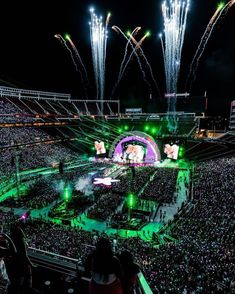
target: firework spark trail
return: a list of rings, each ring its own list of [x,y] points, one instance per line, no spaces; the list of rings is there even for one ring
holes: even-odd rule
[[[116,31],[119,35],[120,31],[123,36],[123,33],[125,37],[127,40],[127,42],[125,48],[124,54],[119,71],[118,78],[116,83],[112,91],[111,97],[113,97],[113,95],[121,79],[123,68],[124,64],[126,60],[128,47],[130,45],[131,41],[131,39],[126,38],[125,34],[122,32],[120,28],[116,26],[113,26],[112,29]],[[131,32],[131,36],[133,34],[137,34],[138,32],[141,28],[142,27],[137,27]]]
[[[68,46],[67,46],[66,42],[63,37],[59,34],[55,34],[54,37],[59,40],[62,45],[69,51],[72,61],[76,69],[77,72],[78,70],[78,68],[76,63],[72,52]]]
[[[162,11],[164,22],[164,38],[162,41],[162,45],[164,61],[165,72],[166,80],[166,90],[168,94],[177,93],[177,83],[178,81],[181,62],[181,56],[185,33],[187,17],[189,6],[189,0],[185,2],[178,0],[170,0],[172,1],[165,0],[162,5]],[[169,115],[167,116],[168,120],[168,129],[172,131],[172,130],[176,130],[177,126],[175,114],[176,108],[176,96],[171,96],[173,97],[168,98],[168,111]]]
[[[83,70],[85,74],[87,82],[89,81],[88,78],[87,70],[86,69],[83,62],[82,61],[81,57],[76,47],[71,39],[69,35],[66,35],[66,40],[68,40],[68,42],[69,42],[71,46],[74,51],[75,55]]]
[[[220,10],[221,9],[217,9],[213,16],[212,17],[201,39],[198,47],[194,56],[190,65],[190,68],[189,73],[186,80],[185,88],[187,88],[188,83],[190,78],[193,71],[193,66],[196,59],[201,48],[202,43],[203,43],[206,37],[207,40],[210,31],[211,31],[212,26],[214,21],[215,21],[218,14]],[[206,40],[205,42],[207,43]]]
[[[124,64],[127,56],[128,50],[128,46],[129,46],[131,42],[131,38],[127,39],[127,44],[126,42],[125,50],[122,62],[121,63],[120,69],[119,71],[118,80],[121,79],[121,72],[122,74]],[[138,32],[141,28],[142,27],[137,27],[131,32],[130,36],[132,36],[138,33]],[[116,28],[117,27],[113,26],[113,28],[116,32],[120,33],[119,32]]]
[[[133,35],[130,36],[132,41],[133,41],[136,46],[138,46],[139,51],[140,49],[141,55],[144,59],[149,69],[151,76],[152,79],[157,89],[159,96],[161,96],[160,90],[156,81],[153,74],[152,68],[145,55],[141,46],[143,42],[146,38],[146,37],[150,36],[149,35],[148,31],[142,38],[138,43],[133,36]]]
[[[190,67],[190,71],[188,77],[187,76],[186,87],[187,85],[191,75],[192,79],[190,83],[189,88],[191,90],[193,82],[195,81],[196,77],[196,71],[199,65],[199,62],[203,53],[204,53],[206,46],[215,27],[215,26],[222,15],[227,13],[230,8],[235,4],[235,0],[230,0],[226,5],[220,4],[216,11],[212,17],[202,37],[199,45],[196,52]],[[195,65],[193,69],[193,67],[194,63]]]
[[[190,65],[190,68],[189,73],[186,80],[185,88],[187,87],[189,80],[193,72],[193,76],[195,76],[195,73],[197,69],[199,62],[200,59],[203,53],[213,30],[223,11],[222,12],[223,7],[221,6],[219,6],[211,18],[209,22],[201,39],[195,54]],[[193,80],[190,85],[190,89],[193,82]],[[194,68],[193,69],[194,64],[196,64]]]
[[[101,17],[98,18],[96,14],[94,13],[94,9],[90,9],[91,18],[90,25],[90,34],[92,53],[94,71],[97,91],[97,99],[101,100],[101,111],[103,114],[103,104],[102,102],[104,98],[105,78],[105,63],[106,58],[107,36],[107,27],[109,22],[110,14],[108,14],[105,25],[103,25],[103,18]]]
[[[121,75],[121,79],[123,75],[127,66],[131,60],[133,54],[135,54],[135,55],[137,58],[138,63],[141,70],[144,82],[148,85],[150,93],[152,93],[152,90],[151,85],[147,79],[146,76],[146,74],[142,65],[139,57],[137,51],[141,49],[141,45],[148,35],[149,34],[145,34],[138,43],[131,34],[130,36],[130,39],[134,42],[135,40],[135,47],[131,44],[133,51],[130,56],[126,63],[125,67],[123,69],[123,73]]]
[[[225,7],[226,11],[224,12],[227,13],[230,8],[235,4],[235,0],[232,0],[228,3],[227,4]]]
[[[87,72],[85,67],[83,63],[79,53],[73,42],[68,34],[66,34],[65,38],[70,44],[80,65],[81,69],[82,67],[83,73],[80,69],[80,68],[78,69],[81,79],[84,90],[85,97],[86,99],[88,98],[87,91],[87,85],[89,85],[89,82]],[[85,73],[85,79],[84,81],[83,72]]]
[[[163,55],[164,65],[165,73],[166,71],[166,64],[165,55],[164,44],[161,32],[159,35],[159,36],[161,43],[162,51]]]
[[[146,75],[137,52],[138,49],[141,49],[143,56],[145,56],[143,51],[140,45],[149,34],[150,33],[146,33],[139,42],[136,41],[131,33],[127,34],[129,35],[129,39],[120,28],[116,26],[113,26],[112,29],[114,29],[116,32],[121,33],[128,42],[128,46],[130,44],[132,51],[128,59],[125,64],[125,66],[122,64],[120,68],[118,79],[113,89],[111,96],[112,97],[117,87],[121,80],[128,65],[131,60],[132,56],[135,54],[136,57],[142,73],[143,77],[144,80],[149,87],[150,91],[150,93],[152,92],[151,87],[151,85],[146,78]],[[135,40],[136,43],[135,44],[136,46],[134,47],[130,40]],[[151,70],[151,67],[148,62],[146,56],[146,61],[150,68]],[[155,80],[152,74],[152,77],[155,83],[157,82]],[[134,31],[135,34],[136,32],[135,30],[139,28],[137,27]]]
[[[146,82],[150,89],[151,91],[151,86],[149,82],[146,79],[146,75],[142,66],[141,62],[140,62],[138,54],[137,55],[136,51],[139,47],[138,48],[138,44],[135,48],[130,41],[131,37],[131,33],[129,33],[129,38],[125,35],[123,31],[117,26],[113,26],[112,29],[119,33],[120,32],[128,42],[128,46],[130,43],[131,49],[132,47],[132,52],[129,57],[125,64],[125,66],[121,66],[121,67],[119,71],[118,79],[113,89],[111,95],[111,99],[113,96],[114,92],[115,92],[117,87],[120,82],[127,67],[127,66],[131,60],[131,59],[134,53],[136,55],[138,63],[140,67],[143,77],[144,81]],[[135,32],[136,28],[134,31]]]
[[[110,20],[111,14],[112,13],[108,13],[106,18],[105,27],[107,28]]]

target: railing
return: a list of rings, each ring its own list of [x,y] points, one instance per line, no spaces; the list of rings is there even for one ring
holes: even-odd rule
[[[75,120],[84,118],[88,117],[97,118],[101,116],[102,115],[93,115],[84,113],[80,113],[76,115],[72,114],[57,114],[51,113],[43,114],[37,113],[33,114],[23,113],[7,113],[5,114],[0,114],[0,117],[15,117],[17,118],[21,117],[40,118],[50,118]],[[127,114],[120,113],[116,114],[109,114],[105,115],[105,119],[109,120],[134,119],[144,119],[147,121],[165,119],[167,118],[167,113],[151,113],[131,114]],[[176,117],[183,120],[184,119],[191,119],[189,120],[194,121],[198,118],[196,116],[195,118],[195,113],[176,113]],[[116,103],[120,102],[118,100],[108,101],[104,100],[103,102],[112,102]],[[78,102],[82,102],[86,103],[88,102],[77,100],[75,101]],[[97,100],[92,101],[91,99],[89,102],[97,102]]]
[[[0,97],[5,97],[10,100],[11,100],[14,105],[13,97],[19,99],[24,106],[23,108],[29,109],[33,114],[38,115],[38,109],[36,109],[31,105],[26,105],[24,101],[29,100],[35,102],[44,115],[48,113],[47,109],[39,103],[43,101],[49,104],[50,108],[54,109],[55,113],[60,115],[61,114],[59,110],[62,106],[62,114],[65,110],[68,113],[67,118],[71,119],[70,114],[87,115],[94,115],[102,117],[107,114],[107,119],[111,120],[124,119],[131,119],[135,120],[140,118],[149,121],[160,120],[172,115],[180,119],[195,118],[197,114],[193,113],[188,113],[181,111],[176,112],[158,113],[144,113],[120,114],[120,100],[92,100],[84,99],[82,100],[72,99],[70,94],[51,92],[42,91],[30,90],[0,86]],[[71,109],[64,108],[64,106],[59,102],[70,103]],[[58,102],[61,106],[57,109],[55,109],[56,106],[50,105],[54,102]],[[105,111],[101,111],[100,107],[100,103],[104,104]]]
[[[74,277],[78,276],[76,275],[78,270],[82,271],[83,269],[82,267],[78,267],[78,260],[49,252],[42,250],[30,247],[29,246],[28,254],[33,263],[34,263],[44,268],[53,270],[54,271]]]
[[[57,93],[51,92],[40,91],[20,89],[5,87],[0,87],[0,96],[6,99],[16,107],[16,109],[25,110],[31,114],[35,116],[40,115],[40,116],[47,115],[58,115],[62,116],[65,112],[68,118],[74,114],[77,115],[98,115],[103,116],[107,114],[111,115],[115,113],[120,113],[120,100],[90,100],[86,99],[80,100],[74,98],[72,99],[70,94]],[[100,107],[101,102],[104,108],[103,112]]]
[[[78,272],[83,273],[84,273],[84,268],[78,264],[78,260],[77,259],[71,258],[57,254],[56,254],[42,250],[30,247],[29,246],[28,254],[33,263],[41,267],[55,271],[62,274],[65,274],[72,277],[77,277]],[[140,272],[138,275],[138,281],[137,286],[135,292],[137,294],[153,294],[153,293],[148,284],[143,274]],[[81,279],[85,281],[89,282],[89,278],[82,277]]]
[[[30,90],[15,88],[0,86],[0,96],[3,97],[8,96],[17,98],[21,99],[50,99],[57,100],[58,98],[60,99],[64,99],[69,100],[71,97],[71,95],[69,94],[58,93],[52,92],[38,91],[34,90]]]

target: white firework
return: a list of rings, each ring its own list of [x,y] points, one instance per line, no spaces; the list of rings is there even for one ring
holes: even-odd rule
[[[166,82],[166,90],[168,94],[172,94],[177,93],[177,86],[179,75],[180,70],[182,49],[184,41],[187,17],[189,8],[189,0],[182,1],[178,0],[170,0],[172,1],[165,0],[162,5],[162,11],[164,22],[164,32],[160,36],[162,46],[164,61],[165,72]],[[175,121],[175,114],[176,96],[173,95],[172,97],[168,98],[168,110],[173,116],[173,121]],[[173,126],[170,121],[171,129],[175,129],[177,125]]]
[[[101,99],[101,107],[103,107],[102,99],[103,100],[104,99],[105,79],[105,62],[106,58],[107,36],[107,26],[110,15],[109,13],[105,22],[102,16],[99,17],[95,14],[94,9],[90,9],[91,18],[90,25],[90,34],[92,54],[94,71],[96,85],[97,95],[97,99]],[[103,113],[102,109],[101,110]]]

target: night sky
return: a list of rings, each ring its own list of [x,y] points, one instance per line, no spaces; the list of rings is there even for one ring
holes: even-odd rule
[[[110,28],[114,25],[118,25],[124,32],[128,29],[132,30],[137,26],[142,26],[137,38],[142,37],[147,30],[151,30],[151,37],[145,40],[142,47],[148,60],[151,65],[162,95],[165,91],[164,67],[160,41],[158,35],[163,30],[163,21],[161,13],[161,1],[157,0],[138,1],[126,0],[113,1],[103,0],[96,0],[95,2],[74,0],[61,1],[12,1],[8,0],[1,4],[0,29],[1,33],[0,76],[0,85],[39,90],[70,93],[75,97],[80,99],[84,99],[84,92],[79,74],[76,70],[68,53],[54,36],[57,33],[62,35],[69,33],[80,54],[88,72],[91,86],[89,93],[89,98],[95,98],[95,92],[88,24],[90,19],[89,8],[93,6],[97,14],[106,16],[108,10],[113,14],[110,20],[107,52],[105,97],[109,99],[111,92],[116,81],[126,42],[124,38]],[[220,19],[209,41],[205,51],[201,59],[191,93],[194,96],[202,96],[206,90],[209,101],[208,115],[229,115],[230,102],[235,99],[235,5],[228,12],[226,16]],[[179,91],[184,91],[184,86],[191,62],[202,35],[211,17],[215,11],[218,1],[210,0],[191,0],[190,11],[189,11],[181,64],[181,73],[179,83]],[[150,99],[150,91],[144,80],[135,58],[129,65],[123,79],[114,95],[113,99],[120,99],[124,107],[142,107],[147,111],[163,111],[165,106],[152,82],[152,99]]]

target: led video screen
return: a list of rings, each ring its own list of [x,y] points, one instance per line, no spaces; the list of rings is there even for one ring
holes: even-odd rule
[[[106,152],[106,150],[105,145],[103,141],[95,141],[94,146],[95,146],[96,154],[97,155],[105,154]]]
[[[167,158],[176,160],[178,159],[179,147],[177,144],[169,145],[171,144],[165,144],[164,147],[164,152],[167,156]]]
[[[144,161],[145,156],[147,147],[146,144],[136,141],[130,141],[122,144],[122,158],[124,162],[136,163],[140,163]]]

